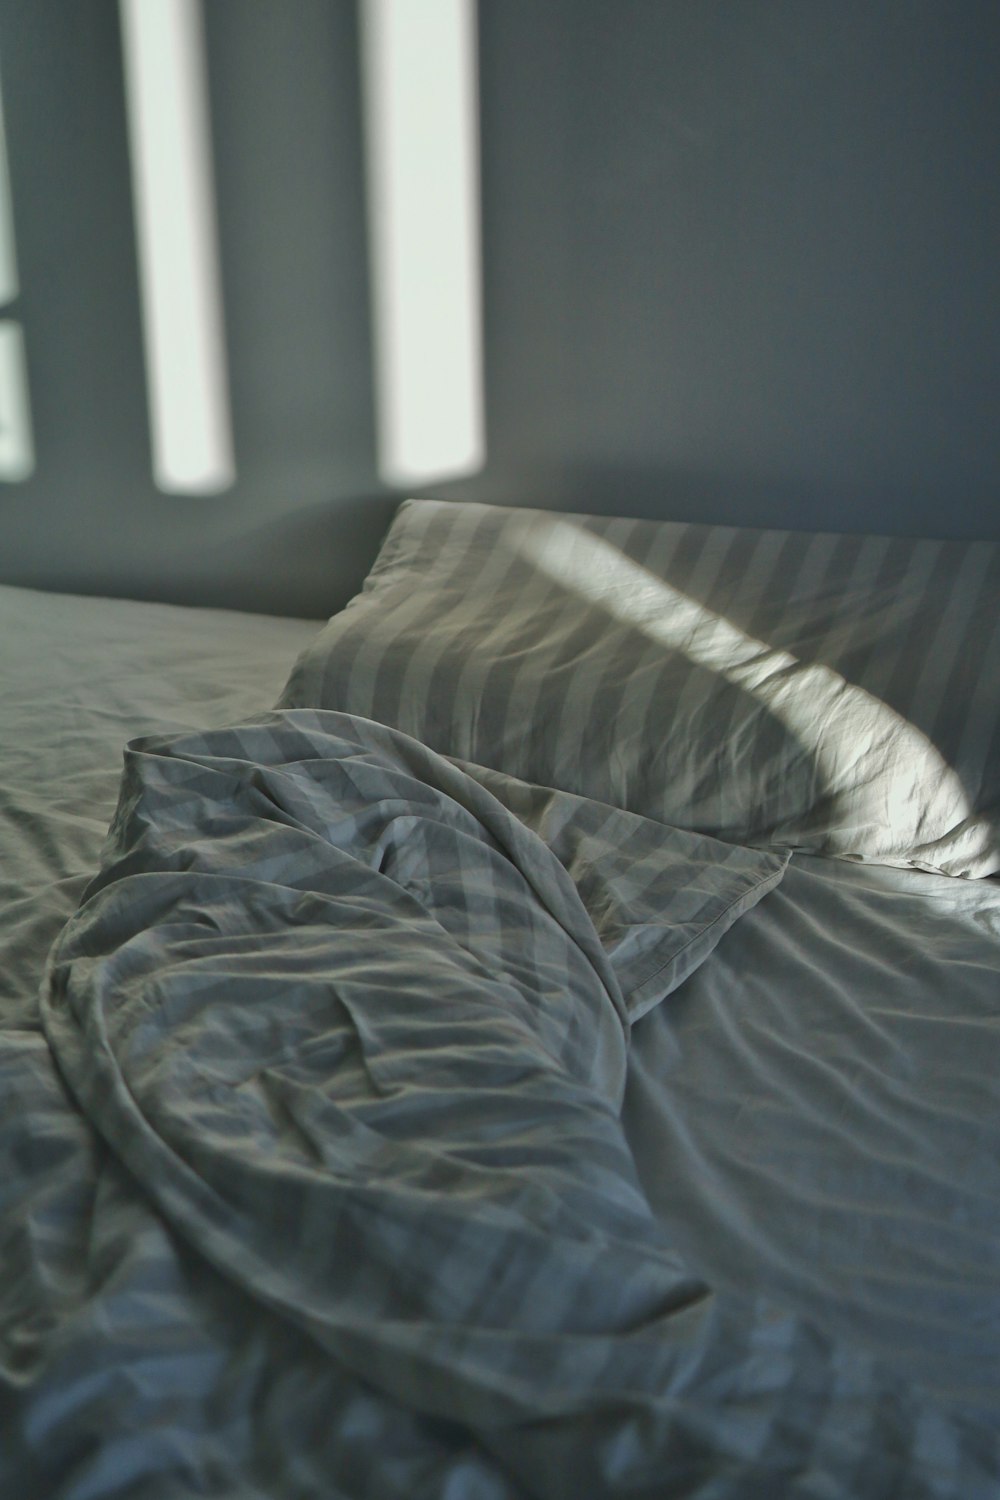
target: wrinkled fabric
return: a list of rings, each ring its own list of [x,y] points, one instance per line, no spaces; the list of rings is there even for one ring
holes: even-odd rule
[[[586,855],[610,816],[559,807],[531,829],[483,784],[397,733],[340,714],[279,714],[239,729],[133,746],[102,868],[52,954],[41,1004],[55,1072],[33,1038],[8,1071],[24,1102],[4,1123],[8,1154],[22,1166],[9,1232],[30,1244],[13,1297],[16,1329],[0,1369],[0,1430],[17,1435],[0,1459],[0,1478],[18,1495],[233,1493],[598,1497],[605,1495],[986,1497],[996,1491],[998,1439],[885,1371],[863,1349],[750,1297],[717,1294],[685,1263],[650,1209],[619,1116],[637,983],[643,1012],[669,1005],[698,916],[680,879],[675,927],[667,888],[657,887],[662,931],[628,933]],[[649,825],[678,872],[700,860],[708,925],[774,887],[783,867],[714,851],[725,899],[711,878],[712,844]],[[268,1468],[266,1433],[294,1434]],[[714,960],[700,928],[702,964]]]
[[[279,702],[285,707],[328,708],[364,715],[406,731],[440,752],[727,840],[974,877],[1000,872],[1000,544],[777,531],[549,512],[449,500],[411,499],[403,502],[363,587],[300,654]]]
[[[668,1005],[652,1011],[631,1032],[628,1089],[623,1117],[644,1187],[666,1233],[715,1286],[739,1287],[751,1276],[757,1288],[845,1339],[858,1341],[943,1402],[1000,1422],[1000,885],[796,855],[777,890],[735,929]]]

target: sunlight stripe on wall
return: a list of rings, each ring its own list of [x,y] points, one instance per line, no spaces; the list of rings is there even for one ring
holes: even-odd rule
[[[473,0],[362,0],[360,11],[374,337],[378,463],[381,478],[395,486],[473,473],[485,458],[482,361],[476,22]]]
[[[20,481],[28,478],[34,470],[34,453],[27,390],[27,374],[23,330],[17,322],[0,319],[0,478],[9,481]]]
[[[0,306],[18,297],[19,287],[13,221],[13,212],[3,107],[0,99]]]
[[[216,232],[201,0],[120,0],[122,43],[145,346],[154,476],[157,486],[165,492],[207,494],[227,488],[235,478]]]
[[[24,335],[20,322],[5,318],[0,321],[0,480],[11,482],[23,481],[31,475],[35,464],[28,390]],[[0,305],[16,300],[20,292],[15,243],[12,200],[2,100],[0,98]]]

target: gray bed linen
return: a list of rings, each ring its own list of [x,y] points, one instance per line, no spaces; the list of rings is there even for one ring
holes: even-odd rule
[[[9,1023],[34,1007],[42,959],[93,872],[117,798],[124,744],[140,734],[203,727],[238,720],[273,703],[291,661],[318,630],[313,622],[226,611],[60,594],[0,585],[0,1015]]]
[[[980,878],[1000,871],[1000,545],[776,531],[555,513],[466,502],[419,499],[403,502],[360,593],[329,621],[296,663],[280,700],[283,706],[339,709],[395,725],[441,752],[741,844],[768,845]]]
[[[718,1287],[756,1288],[870,1352],[948,1405],[974,1412],[1000,1428],[1000,885],[796,855],[779,888],[744,920],[663,1010],[652,1012],[633,1029],[624,1117],[643,1187],[674,1244]]]
[[[16,1272],[2,1294],[20,1314],[0,1372],[6,1490],[26,1496],[161,1495],[700,1496],[993,1496],[1000,1460],[996,1431],[881,1364],[866,1347],[757,1297],[755,1286],[715,1294],[679,1252],[639,1181],[619,1110],[629,1037],[686,995],[696,976],[630,1029],[628,998],[615,967],[622,927],[592,922],[566,865],[472,777],[390,730],[337,715],[300,715],[134,751],[102,872],[54,953],[42,1002],[47,1036],[79,1111],[35,1050],[5,1052],[7,1141],[19,1168],[5,1222]],[[755,914],[750,911],[702,963],[706,973]],[[663,972],[672,983],[679,946],[668,930]],[[745,896],[748,871],[719,866]],[[770,889],[776,871],[762,867],[754,890]]]

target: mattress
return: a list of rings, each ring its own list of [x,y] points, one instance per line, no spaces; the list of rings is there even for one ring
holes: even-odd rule
[[[886,631],[913,632],[913,569],[890,546],[791,541],[639,532],[608,522],[618,557],[648,570],[687,557],[680,623],[651,665],[608,621],[638,580],[616,560],[595,601],[550,550],[543,576],[523,576],[524,535],[550,519],[406,506],[361,597],[330,626],[2,590],[5,709],[2,727],[3,1030],[0,1036],[0,1474],[5,1492],[63,1500],[134,1495],[562,1497],[580,1496],[992,1497],[1000,1474],[1000,1181],[996,1129],[1000,1042],[1000,885],[995,878],[994,707],[982,674],[956,674],[982,733],[951,727],[942,673],[929,712],[882,716],[811,667],[860,661],[842,620],[863,619],[869,658]],[[822,777],[808,767],[779,697],[810,640],[810,702],[867,727],[872,751],[857,787],[825,747]],[[740,718],[759,663],[750,556],[790,571],[800,639],[771,643],[765,717]],[[982,610],[950,604],[923,629],[962,658],[959,628],[982,629],[992,553],[915,550],[917,576],[979,578]],[[730,737],[723,743],[702,677],[671,686],[669,722],[654,714],[667,672],[706,671],[706,642],[733,646],[729,673],[714,672]],[[646,769],[683,719],[685,739],[669,819]],[[461,585],[475,535],[492,576],[489,608],[471,625]],[[612,747],[569,756],[567,703],[587,701],[581,727]],[[869,610],[836,604],[867,571],[877,593]],[[692,617],[692,558],[716,580]],[[911,782],[902,784],[913,722],[924,723]],[[944,745],[961,787],[924,750]],[[820,578],[821,630],[805,596]],[[620,680],[634,669],[641,716]],[[722,601],[726,556],[740,581]],[[583,546],[610,533],[587,520]]]

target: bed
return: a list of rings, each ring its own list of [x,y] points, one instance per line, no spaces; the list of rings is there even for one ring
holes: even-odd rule
[[[1,589],[0,859],[3,1020],[0,1035],[0,1490],[30,1500],[122,1500],[126,1497],[604,1497],[995,1497],[1000,1491],[1000,554],[997,545],[755,531],[413,499],[402,504],[361,593],[325,624]]]

